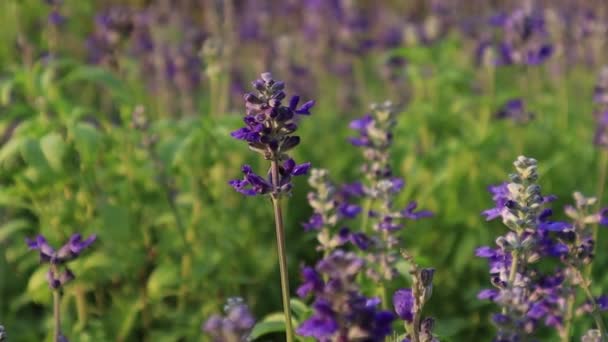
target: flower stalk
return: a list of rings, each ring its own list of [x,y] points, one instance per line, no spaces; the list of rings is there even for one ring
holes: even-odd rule
[[[288,272],[287,257],[285,243],[285,234],[280,197],[278,192],[279,176],[279,164],[277,160],[273,160],[271,163],[271,175],[273,186],[275,190],[271,196],[271,200],[273,205],[276,233],[277,250],[279,262],[283,308],[285,319],[285,325],[287,342],[294,342],[294,336],[291,317],[290,302],[290,293]]]

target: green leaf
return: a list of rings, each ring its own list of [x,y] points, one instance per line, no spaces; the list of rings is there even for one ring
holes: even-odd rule
[[[40,140],[40,144],[41,150],[48,163],[54,171],[58,172],[62,170],[62,161],[66,151],[66,146],[64,141],[61,135],[53,132],[46,135]]]
[[[173,264],[165,263],[160,265],[153,271],[148,280],[147,286],[148,292],[150,299],[157,300],[162,298],[168,295],[172,292],[171,289],[175,287],[179,282],[179,276],[177,268]]]
[[[285,332],[285,321],[284,317],[282,313],[274,313],[267,316],[261,321],[255,325],[250,335],[250,339],[255,339],[268,334],[280,332]]]
[[[110,72],[100,67],[84,65],[81,65],[76,68],[66,75],[60,82],[64,84],[68,84],[78,82],[87,81],[99,84],[105,86],[110,89],[113,95],[127,101],[129,98],[129,94],[128,90],[120,80]]]
[[[96,158],[97,153],[99,149],[101,141],[101,135],[93,125],[87,123],[79,122],[73,128],[73,134],[77,151],[78,151],[84,161],[88,163],[92,163]]]
[[[297,319],[297,321],[301,321],[306,318],[310,315],[312,311],[305,303],[298,299],[294,298],[290,299],[290,306],[292,311]]]
[[[48,271],[48,266],[45,265],[40,267],[30,276],[27,287],[27,291],[29,298],[33,301],[37,303],[49,303],[51,296],[46,278],[46,275]]]
[[[12,157],[17,154],[24,139],[22,138],[17,137],[13,137],[5,144],[0,149],[0,164],[4,163],[6,161]]]
[[[47,160],[43,152],[42,152],[40,144],[36,140],[32,139],[27,139],[19,146],[21,154],[26,163],[40,173],[46,173],[50,168],[48,164]]]
[[[1,226],[0,227],[0,243],[7,241],[11,235],[30,226],[30,222],[26,220],[22,219],[16,219],[8,222]]]

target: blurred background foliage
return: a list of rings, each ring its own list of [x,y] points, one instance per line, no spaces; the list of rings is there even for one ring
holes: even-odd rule
[[[36,255],[28,252],[23,238],[42,233],[56,246],[76,231],[100,236],[93,251],[73,265],[77,278],[65,291],[62,303],[66,333],[74,341],[182,341],[201,340],[200,323],[232,296],[243,296],[259,317],[280,310],[279,281],[271,208],[265,200],[244,198],[228,187],[227,180],[238,177],[244,161],[263,169],[264,163],[228,135],[240,125],[243,112],[242,94],[259,72],[268,71],[287,83],[287,92],[318,101],[311,118],[300,125],[302,144],[295,151],[295,158],[330,170],[333,179],[343,182],[357,181],[361,153],[347,142],[349,120],[366,112],[369,103],[389,99],[401,106],[392,162],[408,183],[400,201],[414,199],[437,214],[433,219],[416,222],[402,231],[404,243],[423,265],[437,268],[434,294],[427,312],[437,318],[437,331],[445,341],[487,340],[493,331],[488,317],[493,305],[476,300],[476,293],[489,285],[486,263],[473,255],[477,246],[491,243],[504,228],[499,222],[486,223],[479,213],[492,205],[486,186],[505,180],[515,156],[525,154],[539,159],[544,192],[559,196],[555,209],[570,201],[575,189],[589,195],[597,194],[601,151],[592,145],[594,130],[592,93],[599,66],[607,60],[601,36],[575,36],[577,16],[593,11],[604,25],[606,6],[600,2],[552,1],[547,9],[559,14],[575,7],[581,13],[567,12],[576,18],[551,25],[556,51],[548,62],[537,66],[484,66],[475,63],[475,50],[487,27],[487,17],[519,4],[499,1],[387,1],[380,4],[369,1],[159,1],[4,0],[0,2],[0,158],[0,319],[13,341],[49,340],[51,297]],[[301,224],[312,213],[306,202],[307,183],[299,180],[286,209],[287,242],[292,289],[298,282],[298,268],[317,259],[314,237],[302,231]],[[535,118],[525,123],[496,119],[495,112],[511,98],[522,98]],[[602,252],[608,236],[601,232],[593,289],[608,288],[608,254]],[[133,129],[131,122],[134,110],[143,110],[152,123],[146,133]],[[149,149],[147,138],[158,142]]]

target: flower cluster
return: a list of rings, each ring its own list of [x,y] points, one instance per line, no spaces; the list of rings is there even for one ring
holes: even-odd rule
[[[534,118],[534,114],[528,111],[525,107],[524,101],[520,98],[515,98],[507,101],[503,105],[495,114],[496,118],[501,119],[507,119],[512,121],[516,123],[526,123]]]
[[[394,198],[403,189],[405,182],[400,178],[394,177],[390,163],[390,149],[393,139],[393,133],[396,123],[396,112],[394,106],[389,101],[380,105],[372,104],[372,112],[359,119],[352,121],[349,127],[357,131],[358,136],[349,139],[353,145],[362,148],[365,162],[361,170],[366,179],[362,186],[362,194],[367,197],[370,204],[366,214],[373,222],[374,234],[374,250],[369,254],[370,266],[367,273],[370,278],[377,280],[383,279],[388,280],[393,278],[396,272],[394,265],[396,258],[394,249],[398,242],[395,232],[403,228],[403,219],[415,220],[432,216],[431,212],[425,210],[417,211],[417,203],[412,201],[403,209],[394,209]]]
[[[514,64],[525,65],[537,65],[542,63],[552,56],[554,49],[549,39],[549,33],[546,27],[546,22],[544,12],[531,8],[519,8],[507,14],[506,13],[493,16],[490,20],[490,25],[499,29],[501,38],[497,41],[486,37],[480,41],[476,53],[476,57],[478,64],[502,65],[510,65]]]
[[[5,329],[1,324],[0,327],[0,342],[4,342],[7,341],[7,334]]]
[[[51,12],[49,14],[47,19],[49,24],[50,24],[57,27],[62,25],[66,22],[67,18],[63,15],[60,12],[62,1],[60,0],[46,0],[45,3],[49,6],[51,7]]]
[[[570,229],[570,224],[550,221],[551,210],[542,208],[544,204],[552,200],[550,196],[544,197],[537,182],[538,177],[536,160],[521,156],[514,162],[517,172],[510,175],[510,182],[490,188],[497,207],[484,211],[488,220],[501,217],[509,232],[496,240],[497,249],[485,246],[477,249],[476,255],[488,259],[494,288],[481,291],[477,298],[492,300],[502,308],[500,313],[493,315],[493,321],[498,327],[498,341],[517,341],[531,335],[542,318],[547,326],[559,327],[562,322],[561,309],[563,305],[563,275],[559,270],[552,275],[543,275],[535,266],[542,258],[559,258],[567,254],[568,250],[567,246],[554,236]]]
[[[434,318],[430,317],[422,318],[422,311],[424,306],[432,296],[434,268],[421,268],[416,264],[412,262],[412,257],[404,253],[404,257],[412,266],[410,272],[412,276],[413,282],[412,288],[401,289],[395,292],[393,296],[393,305],[396,313],[405,323],[407,334],[405,341],[410,342],[411,340],[425,342],[438,342],[438,339],[434,336],[432,332],[434,325]]]
[[[214,342],[225,342],[234,341],[232,342],[246,341],[255,323],[255,320],[248,307],[240,297],[229,298],[224,308],[225,316],[215,315],[208,318],[201,328],[203,332],[207,333],[211,337]]]
[[[44,236],[39,235],[33,240],[27,239],[27,244],[30,249],[39,251],[41,263],[49,263],[51,266],[47,274],[47,280],[51,289],[57,289],[62,287],[76,277],[66,264],[77,257],[96,240],[96,235],[92,235],[83,241],[81,234],[73,234],[70,238],[67,243],[57,250],[50,246]],[[60,273],[58,269],[59,266],[63,266],[64,270]]]
[[[596,106],[595,114],[596,124],[597,122],[596,131],[594,137],[594,144],[601,147],[608,147],[608,66],[605,66],[601,71],[594,91],[594,95],[593,99]]]
[[[282,105],[282,101],[286,96],[283,82],[273,80],[270,73],[263,73],[260,78],[252,83],[258,94],[249,93],[245,95],[246,111],[244,122],[246,126],[231,133],[234,138],[246,141],[252,150],[261,154],[268,160],[280,164],[277,176],[271,173],[265,178],[254,173],[250,166],[246,165],[242,168],[244,179],[231,181],[230,185],[239,192],[249,196],[269,194],[277,195],[281,193],[288,193],[291,189],[291,177],[306,174],[311,163],[296,164],[286,153],[300,143],[300,137],[292,134],[297,130],[299,118],[310,114],[310,109],[314,106],[314,101],[309,101],[298,107],[299,96],[292,96],[287,106]]]
[[[377,309],[381,300],[374,298],[367,298],[361,293],[355,279],[364,267],[364,260],[358,257],[354,253],[337,250],[318,262],[315,268],[305,267],[302,271],[304,282],[297,290],[299,297],[314,296],[315,300],[313,305],[314,311],[313,315],[301,324],[297,330],[298,335],[313,337],[322,342],[337,341],[383,341],[391,332],[391,326],[394,316],[391,312]]]
[[[337,188],[329,178],[329,174],[327,170],[323,169],[312,169],[308,182],[315,191],[308,194],[308,201],[314,212],[310,219],[302,225],[306,231],[313,230],[318,231],[317,237],[319,244],[318,249],[328,252],[350,241],[361,249],[367,249],[369,242],[368,236],[361,232],[353,232],[346,226],[341,227],[337,233],[332,235],[332,228],[337,226],[342,220],[355,218],[362,210],[360,206],[349,202],[352,197],[356,197],[358,192],[353,193],[353,190],[357,191],[358,184],[345,185],[341,188]]]

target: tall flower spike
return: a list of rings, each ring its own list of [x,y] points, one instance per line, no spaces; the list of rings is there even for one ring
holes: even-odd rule
[[[394,177],[390,162],[390,150],[392,145],[397,113],[392,103],[387,101],[381,104],[375,104],[371,106],[371,113],[351,122],[349,127],[357,132],[358,136],[350,138],[350,142],[355,146],[362,148],[365,161],[362,169],[365,179],[361,188],[361,192],[367,199],[368,205],[364,213],[369,218],[373,228],[373,234],[369,235],[373,242],[368,254],[368,265],[367,275],[376,281],[392,279],[396,273],[394,265],[397,259],[395,248],[399,241],[395,232],[403,228],[405,219],[415,220],[431,216],[431,212],[424,210],[416,211],[417,203],[412,201],[403,209],[395,209],[394,200],[406,183],[400,178]]]
[[[504,341],[517,341],[531,337],[542,318],[546,326],[561,327],[562,318],[559,312],[559,299],[563,297],[563,277],[559,269],[551,276],[543,275],[534,264],[546,258],[561,258],[567,253],[567,247],[554,235],[563,233],[570,229],[570,224],[550,221],[551,210],[542,207],[554,197],[542,195],[538,181],[537,160],[521,156],[514,162],[516,173],[509,175],[510,182],[490,188],[496,207],[482,213],[487,216],[488,220],[500,217],[510,231],[496,240],[497,248],[484,246],[477,249],[476,255],[489,260],[491,279],[494,289],[487,289],[480,292],[477,298],[490,300],[501,306],[501,312],[494,315],[492,320],[498,329],[497,340]]]
[[[234,138],[247,142],[250,149],[262,155],[265,159],[270,161],[270,169],[266,178],[255,173],[249,165],[243,166],[244,180],[230,180],[229,184],[237,191],[247,196],[264,195],[270,195],[274,213],[277,245],[281,282],[281,290],[286,328],[286,342],[294,342],[294,337],[291,322],[289,283],[282,209],[280,200],[283,195],[291,193],[292,185],[291,181],[293,177],[305,175],[310,167],[310,163],[297,164],[294,160],[289,157],[288,152],[300,143],[300,137],[294,134],[297,129],[300,117],[311,115],[310,110],[314,105],[314,101],[309,101],[299,106],[299,96],[292,96],[287,106],[281,103],[286,97],[284,82],[273,80],[271,73],[263,73],[260,78],[252,83],[257,93],[248,93],[244,95],[246,112],[244,119],[245,126],[231,133]]]

